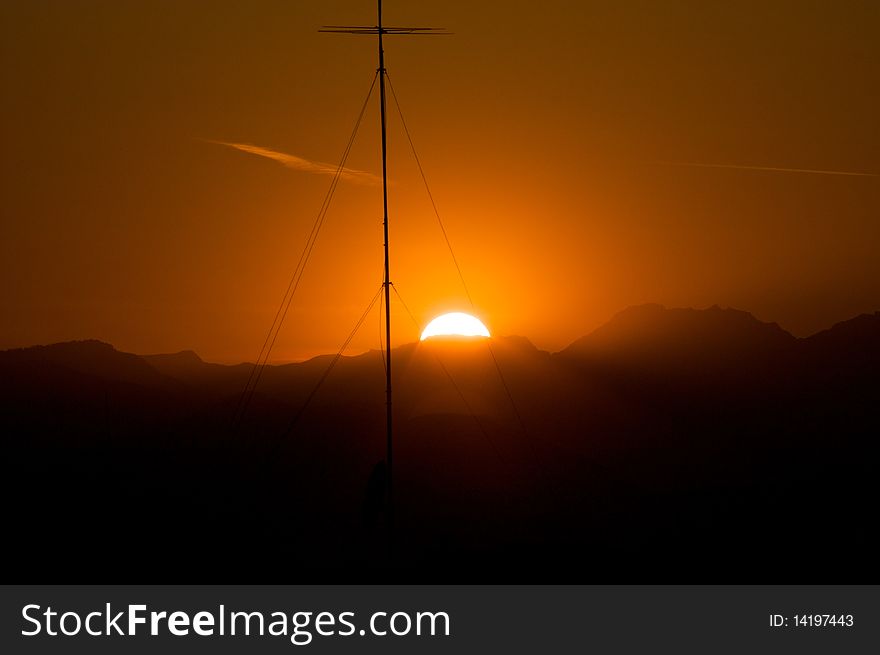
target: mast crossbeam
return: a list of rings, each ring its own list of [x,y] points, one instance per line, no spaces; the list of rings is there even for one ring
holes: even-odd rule
[[[353,26],[330,26],[321,26],[318,32],[329,33],[344,33],[355,34],[376,35],[380,34],[387,35],[451,35],[452,33],[444,28],[424,27],[403,27]]]

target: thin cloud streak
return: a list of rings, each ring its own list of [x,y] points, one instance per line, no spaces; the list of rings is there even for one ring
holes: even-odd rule
[[[310,160],[286,153],[255,145],[211,140],[206,140],[207,142],[232,148],[250,154],[273,160],[288,168],[309,173],[325,175],[337,175],[338,166]],[[340,171],[340,177],[348,181],[364,184],[377,184],[380,180],[375,174],[345,167]]]
[[[862,177],[880,177],[880,174],[863,172],[825,170],[754,166],[727,164],[688,162],[679,162],[661,161],[660,164],[670,166],[731,169],[796,173],[826,175]]]

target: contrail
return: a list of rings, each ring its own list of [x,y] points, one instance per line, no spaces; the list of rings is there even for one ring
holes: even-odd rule
[[[825,170],[756,166],[728,164],[685,162],[679,162],[661,161],[660,164],[670,166],[696,167],[705,168],[719,168],[762,171],[798,173],[810,174],[863,177],[880,177],[880,174],[863,172]]]
[[[243,152],[271,159],[286,167],[305,172],[326,175],[336,175],[338,166],[310,160],[286,153],[255,145],[220,141],[207,139],[204,141],[233,148]],[[354,169],[343,167],[340,173],[340,177],[349,181],[367,184],[374,184],[379,182],[379,178],[371,173]]]

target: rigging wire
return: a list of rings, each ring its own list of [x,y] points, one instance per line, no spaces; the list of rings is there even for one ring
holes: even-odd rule
[[[294,271],[257,358],[251,370],[245,387],[239,397],[232,419],[233,428],[237,429],[243,419],[252,400],[261,377],[303,275],[337,187],[376,83],[378,76],[378,70],[373,77],[366,97],[362,105],[351,134],[312,227]]]
[[[294,430],[299,421],[311,403],[317,393],[341,358],[360,328],[375,305],[377,300],[381,297],[384,285],[381,285],[374,295],[355,325],[314,386],[282,434],[273,443],[268,453],[270,459],[277,451],[280,445]]]
[[[382,310],[384,305],[384,294],[379,301],[379,310],[378,314],[379,324],[379,349],[382,361],[383,371],[387,374],[387,363],[385,355],[384,332],[383,327],[384,329],[383,319],[384,315]]]
[[[400,104],[390,78],[386,71],[385,75],[393,99],[399,115],[413,155],[437,220],[466,296],[473,312],[476,307],[457,258],[454,252],[449,236],[442,220],[413,141],[412,137],[402,112]],[[503,373],[491,343],[487,341],[487,345],[504,391],[513,410],[517,423],[525,435],[529,434],[509,386]]]
[[[264,452],[263,457],[248,458],[252,475],[265,483],[268,477],[258,475],[261,469],[267,469],[273,462],[283,442],[294,430],[316,395],[338,362],[381,295],[384,287],[380,286],[344,342],[321,375],[284,431],[272,441]],[[232,500],[232,489],[228,489],[227,501]],[[252,442],[250,447],[255,447]]]
[[[474,303],[457,258],[455,254],[429,185],[419,157],[406,122],[392,83],[390,77],[386,71],[385,76],[399,116],[420,174],[439,226],[456,269],[461,283],[472,309],[474,308]]]
[[[455,267],[460,281],[472,311],[476,312],[476,306],[455,253],[447,231],[441,217],[405,119],[398,99],[389,75],[386,70],[385,74],[391,94],[424,185],[437,221]],[[527,427],[505,376],[503,372],[490,339],[485,341],[504,392],[512,410],[516,422],[527,446],[532,453],[536,466],[539,456],[534,441],[540,441],[547,443],[532,433]],[[538,465],[542,477],[546,477],[549,486],[554,494],[561,498],[563,494],[556,480]],[[447,375],[451,377],[447,370]]]
[[[454,389],[461,400],[467,411],[494,452],[497,458],[512,472],[512,469],[506,457],[502,456],[500,449],[487,430],[470,404],[449,370],[437,353],[434,353],[436,359],[441,368],[451,383]],[[401,304],[418,330],[419,323],[396,287],[393,282],[391,286]]]

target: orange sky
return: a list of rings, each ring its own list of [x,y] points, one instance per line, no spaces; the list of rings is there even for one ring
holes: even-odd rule
[[[446,26],[454,37],[390,38],[386,50],[389,71],[480,316],[494,333],[526,335],[542,348],[559,349],[629,305],[651,301],[676,306],[733,305],[802,335],[862,312],[880,309],[880,178],[671,166],[660,162],[695,162],[880,173],[880,41],[880,4],[859,2],[488,2],[387,0],[386,23]],[[122,2],[3,2],[2,10],[3,137],[0,348],[95,337],[140,354],[193,348],[210,361],[236,361],[255,358],[331,178],[213,143],[217,141],[256,145],[315,162],[337,163],[375,68],[375,42],[369,37],[317,34],[320,24],[374,24],[374,5],[367,0],[133,1]],[[277,361],[336,351],[381,281],[381,197],[375,185],[343,181],[273,356]],[[441,311],[469,308],[394,112],[390,119],[392,278],[422,324]],[[373,102],[348,163],[355,170],[379,173],[377,105]],[[378,314],[374,312],[351,347],[353,352],[379,346]],[[416,340],[419,331],[394,304],[395,340]]]

